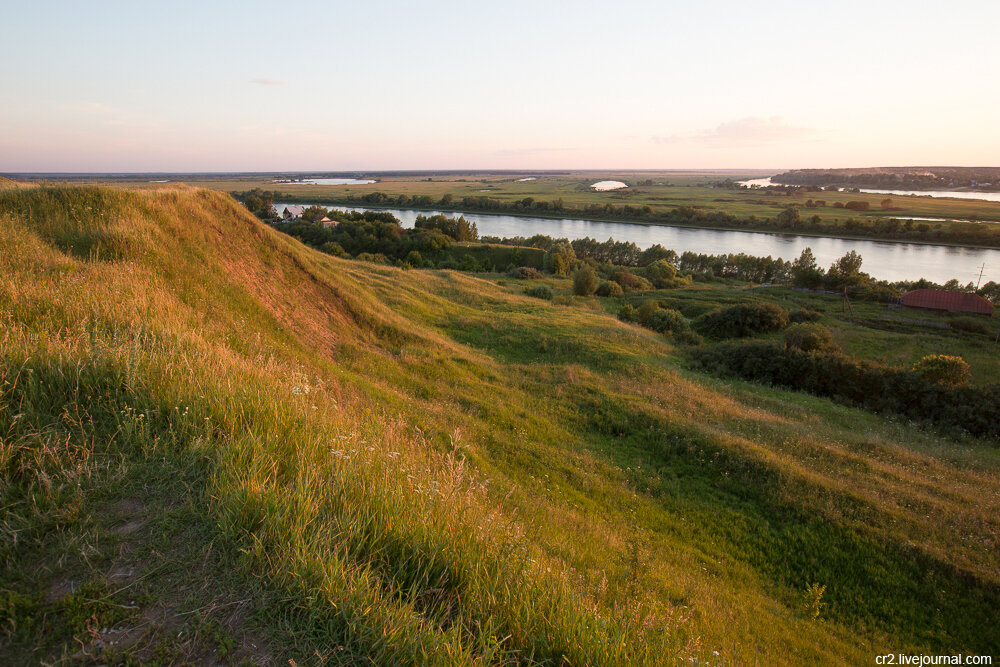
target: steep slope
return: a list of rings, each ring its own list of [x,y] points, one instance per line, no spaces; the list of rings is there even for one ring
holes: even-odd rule
[[[886,648],[995,653],[1000,590],[997,545],[1000,492],[997,452],[975,442],[953,443],[921,430],[803,396],[716,381],[683,370],[661,338],[582,308],[541,303],[468,275],[393,269],[325,257],[268,229],[222,194],[175,187],[143,192],[101,188],[38,188],[0,192],[0,436],[4,640],[8,653],[36,660],[91,655],[288,662],[286,658],[384,662],[621,664],[625,662],[863,660]]]

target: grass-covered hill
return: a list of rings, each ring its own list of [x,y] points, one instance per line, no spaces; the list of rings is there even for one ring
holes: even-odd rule
[[[104,188],[41,187],[0,190],[0,653],[13,664],[50,663],[452,664],[869,663],[880,652],[1000,654],[1000,455],[986,441],[959,440],[810,396],[711,378],[690,369],[665,338],[596,310],[533,299],[493,282],[453,272],[406,270],[330,258],[268,228],[223,194],[182,187],[137,191]]]

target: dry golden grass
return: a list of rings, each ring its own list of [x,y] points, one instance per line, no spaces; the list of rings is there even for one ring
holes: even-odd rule
[[[27,600],[34,584],[27,573],[40,556],[55,575],[82,558],[52,536],[86,534],[109,486],[129,479],[129,466],[188,461],[208,502],[204,541],[226,552],[239,587],[259,586],[271,596],[262,621],[280,658],[307,659],[312,649],[343,645],[345,661],[574,664],[862,662],[887,646],[929,651],[989,652],[997,638],[986,629],[997,616],[1000,456],[981,442],[960,442],[815,398],[723,381],[686,371],[665,339],[591,309],[547,304],[477,277],[445,271],[406,270],[336,259],[306,249],[256,221],[225,195],[181,186],[135,190],[43,188],[0,194],[0,468],[6,534],[19,540],[1,552],[8,589]],[[813,620],[802,594],[813,583],[829,586],[820,621]],[[11,649],[54,648],[35,634],[11,635]],[[64,613],[40,603],[17,620]],[[148,596],[168,599],[151,574]],[[220,586],[227,580],[210,572],[205,586]]]

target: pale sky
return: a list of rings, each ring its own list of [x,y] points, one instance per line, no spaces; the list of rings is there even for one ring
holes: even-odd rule
[[[612,2],[400,2],[136,2],[18,2],[2,0],[0,38],[0,172],[61,171],[274,171],[278,170],[774,168],[921,165],[997,166],[1000,160],[1000,4],[994,0],[823,2],[682,2],[623,0]]]

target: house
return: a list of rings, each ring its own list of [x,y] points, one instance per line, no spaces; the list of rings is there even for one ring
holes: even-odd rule
[[[291,221],[300,219],[304,213],[305,207],[298,205],[285,206],[282,216],[283,220],[287,221]]]
[[[946,290],[924,289],[918,289],[903,294],[901,298],[903,306],[914,308],[920,308],[952,312],[962,312],[992,316],[994,308],[992,303],[986,299],[975,294]]]

